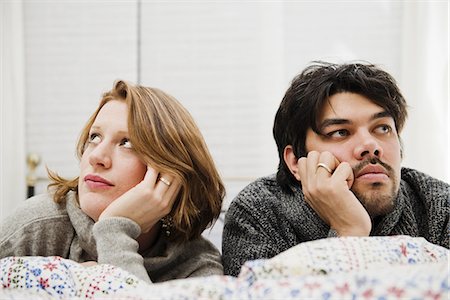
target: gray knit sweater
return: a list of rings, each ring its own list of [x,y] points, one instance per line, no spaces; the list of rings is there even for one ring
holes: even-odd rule
[[[223,270],[219,251],[208,241],[201,237],[197,239],[181,244],[176,244],[167,240],[165,235],[160,235],[152,248],[147,252],[142,254],[138,253],[138,244],[135,239],[140,235],[141,231],[139,225],[130,219],[118,217],[105,219],[96,223],[80,210],[76,200],[74,193],[70,192],[64,204],[56,204],[48,194],[39,195],[25,201],[16,209],[14,213],[5,219],[0,226],[0,258],[11,256],[58,256],[80,262],[91,261],[118,266],[146,281],[160,282],[173,279],[187,278],[193,276],[222,275]]]
[[[302,242],[328,237],[330,229],[304,200],[303,194],[299,186],[294,187],[294,195],[289,195],[283,192],[277,183],[274,175],[268,177],[260,178],[243,189],[232,202],[226,215],[223,234],[222,251],[225,274],[237,276],[244,262],[255,259],[272,257]],[[371,236],[401,235],[419,236],[425,238],[430,242],[449,248],[449,217],[450,185],[412,169],[402,168],[400,190],[395,202],[395,210],[385,216],[373,221]]]

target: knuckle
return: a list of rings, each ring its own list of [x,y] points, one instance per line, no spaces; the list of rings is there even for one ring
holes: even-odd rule
[[[319,157],[320,153],[318,151],[312,150],[314,151],[310,151],[307,156],[308,159],[315,159]]]
[[[171,207],[168,201],[162,201],[160,205],[160,208],[162,212],[166,215],[166,214],[170,213],[171,209]]]
[[[143,192],[144,196],[147,198],[152,198],[154,197],[154,193],[153,189],[149,188],[144,188],[142,192]]]
[[[339,164],[343,167],[341,168],[350,168],[351,170],[351,167],[349,163],[347,162],[342,162]]]
[[[153,197],[156,202],[158,202],[160,207],[164,206],[164,203],[163,198],[161,194],[154,193]]]
[[[328,151],[325,151],[321,153],[320,156],[321,161],[327,162],[335,160],[334,159],[334,157],[332,153]]]

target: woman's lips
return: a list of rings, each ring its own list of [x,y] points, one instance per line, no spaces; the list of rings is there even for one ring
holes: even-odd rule
[[[90,175],[85,176],[84,180],[87,185],[90,189],[106,189],[111,187],[114,186],[112,183],[100,176],[96,175],[88,174]]]

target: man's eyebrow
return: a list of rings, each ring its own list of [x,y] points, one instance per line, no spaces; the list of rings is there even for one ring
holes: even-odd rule
[[[330,118],[323,120],[320,124],[319,123],[317,129],[318,127],[319,132],[322,132],[326,127],[334,125],[350,124],[352,123],[349,119],[337,118]],[[382,111],[372,115],[370,118],[370,121],[386,117],[392,117],[392,115],[387,111]]]
[[[323,120],[320,124],[319,123],[317,129],[318,127],[319,132],[322,132],[326,127],[334,125],[351,124],[351,121],[347,119],[337,118],[330,118]]]
[[[392,117],[391,113],[390,113],[387,111],[383,111],[376,113],[372,115],[371,120],[373,120],[386,117]]]

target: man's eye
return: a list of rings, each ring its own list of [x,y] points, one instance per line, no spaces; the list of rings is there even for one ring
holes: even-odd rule
[[[100,143],[101,139],[100,140],[100,135],[96,133],[93,133],[89,135],[89,143],[97,144]]]
[[[130,148],[130,149],[134,147],[132,145],[128,138],[125,138],[121,140],[120,145],[125,147],[126,148]]]
[[[340,130],[333,131],[327,134],[327,136],[332,137],[344,137],[349,135],[347,134],[349,134],[347,130],[342,129]]]
[[[383,134],[390,133],[392,130],[391,126],[387,125],[382,125],[378,126],[375,130],[377,132]]]

